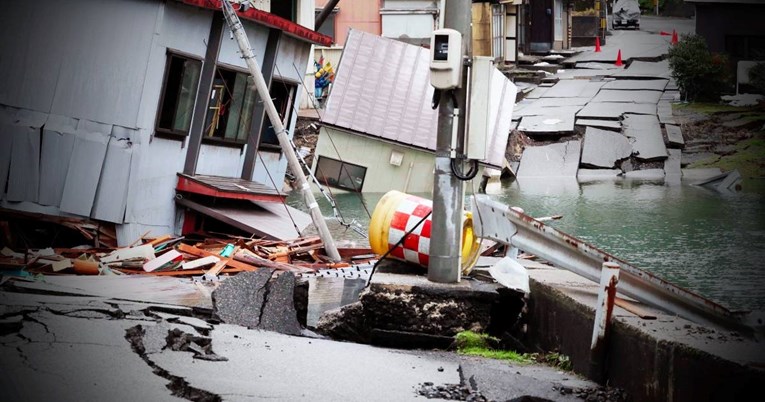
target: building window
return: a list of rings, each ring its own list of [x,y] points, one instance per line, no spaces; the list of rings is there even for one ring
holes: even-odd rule
[[[505,37],[504,30],[505,10],[504,5],[496,4],[492,6],[492,52],[491,56],[496,59],[504,59],[504,47]]]
[[[226,142],[240,144],[246,143],[251,121],[256,95],[253,79],[246,73],[219,67],[216,70],[204,127],[204,138],[209,141]]]
[[[203,61],[172,53],[168,54],[156,125],[156,133],[182,136],[186,136],[189,130]]]
[[[364,167],[321,156],[319,156],[315,174],[320,183],[329,186],[356,192],[361,192],[363,185],[367,168]]]
[[[273,102],[281,118],[285,129],[289,130],[292,117],[292,110],[293,102],[296,90],[296,86],[273,78],[270,88],[270,94]],[[264,119],[259,146],[260,150],[268,150],[281,151],[281,149],[274,129],[267,114]]]
[[[274,14],[278,16],[293,22],[296,22],[296,6],[297,0],[281,0],[277,1],[270,1],[270,13]]]

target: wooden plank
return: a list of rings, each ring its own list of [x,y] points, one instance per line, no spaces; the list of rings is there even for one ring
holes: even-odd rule
[[[183,244],[178,245],[177,250],[184,253],[199,257],[214,256],[220,257],[219,255],[214,253],[210,252],[182,243]],[[243,271],[253,271],[259,268],[250,264],[232,259],[228,260],[226,265],[235,268],[239,269]]]

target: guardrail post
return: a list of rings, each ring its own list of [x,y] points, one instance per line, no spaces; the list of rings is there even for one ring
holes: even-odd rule
[[[590,378],[599,383],[605,383],[607,377],[608,355],[608,346],[607,342],[611,318],[616,296],[616,291],[619,278],[620,268],[618,264],[611,262],[606,262],[602,264],[600,283],[591,345],[590,364]]]

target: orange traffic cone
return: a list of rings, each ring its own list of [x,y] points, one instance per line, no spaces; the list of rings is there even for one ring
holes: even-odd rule
[[[678,36],[675,30],[673,29],[672,37],[671,42],[672,46],[673,45],[678,43]]]
[[[599,36],[596,36],[595,48],[595,52],[601,52],[601,46]]]
[[[615,66],[619,67],[623,66],[621,51],[619,48],[618,52],[617,57],[615,64]]]

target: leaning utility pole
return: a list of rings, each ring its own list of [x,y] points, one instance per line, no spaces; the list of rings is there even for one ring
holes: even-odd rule
[[[433,196],[432,225],[429,253],[428,279],[434,282],[455,283],[460,281],[461,271],[462,227],[464,197],[463,182],[452,173],[452,135],[456,136],[456,153],[461,154],[463,150],[467,100],[467,68],[462,68],[461,87],[453,90],[454,98],[442,95],[439,102]],[[471,30],[472,0],[447,0],[444,9],[443,28],[450,28],[460,32],[462,36],[463,62],[466,56],[471,56]]]
[[[254,54],[241,22],[228,0],[222,0],[222,8],[226,21],[238,44],[242,55],[254,80],[255,86],[260,100],[264,103],[267,114],[277,136],[280,146],[287,158],[289,168],[296,176],[305,202],[309,209],[314,224],[317,228],[329,258],[334,261],[339,262],[341,258],[321,212],[300,164],[287,136],[285,127],[272,101],[268,87],[257,64]]]

